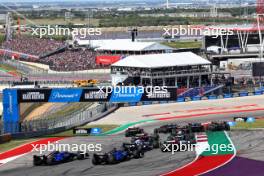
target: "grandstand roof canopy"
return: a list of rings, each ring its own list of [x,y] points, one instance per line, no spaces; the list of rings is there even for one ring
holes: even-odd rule
[[[117,51],[148,51],[167,50],[172,50],[173,48],[160,44],[156,42],[136,42],[138,41],[133,42],[129,39],[118,39],[114,40],[93,40],[89,41],[85,40],[79,40],[77,41],[79,45],[86,45],[91,44],[91,46],[96,48],[96,50],[100,50]]]
[[[113,64],[112,66],[132,67],[141,68],[150,68],[169,67],[180,66],[201,65],[206,65],[211,64],[211,62],[191,52],[182,52],[180,53],[172,53],[158,54],[138,55],[129,56]]]

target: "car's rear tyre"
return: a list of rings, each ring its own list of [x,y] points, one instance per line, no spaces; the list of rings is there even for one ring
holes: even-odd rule
[[[33,165],[35,166],[39,166],[43,164],[43,162],[41,158],[37,156],[33,156]]]
[[[46,161],[47,165],[51,165],[55,164],[52,157],[48,157]]]
[[[92,163],[94,165],[99,165],[100,164],[98,160],[94,157],[93,156]]]
[[[153,148],[159,148],[159,141],[155,140],[153,142]]]
[[[133,155],[135,159],[142,158],[144,157],[144,153],[143,152],[138,150],[134,150],[133,153]]]
[[[114,156],[111,154],[109,154],[107,158],[107,163],[110,164],[114,164],[115,162]]]

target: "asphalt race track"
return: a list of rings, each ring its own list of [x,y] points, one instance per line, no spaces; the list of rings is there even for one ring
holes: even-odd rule
[[[141,159],[132,159],[132,160],[114,165],[105,165],[93,166],[90,159],[79,161],[75,161],[63,164],[51,166],[39,166],[37,167],[32,165],[32,156],[38,152],[32,152],[8,163],[0,167],[0,176],[12,176],[16,175],[23,176],[55,176],[60,175],[71,176],[75,175],[104,176],[114,175],[117,176],[140,176],[138,175],[150,176],[159,175],[180,167],[194,160],[195,156],[195,152],[179,152],[173,155],[170,153],[162,153],[159,149],[155,149],[146,153],[145,152],[145,157]],[[246,158],[260,161],[264,161],[264,153],[263,130],[251,131],[238,131],[230,132],[229,134],[236,147],[238,157]],[[102,145],[103,151],[107,152],[113,148],[121,146],[122,142],[129,140],[131,138],[125,138],[123,133],[119,133],[111,136],[85,137],[76,137],[65,139],[60,143],[68,143],[81,144],[85,143],[94,144],[98,143]],[[196,116],[182,119],[180,118],[173,118],[168,121],[157,121],[153,123],[146,123],[141,126],[148,132],[151,133],[155,127],[172,122],[176,122],[180,124],[191,122],[207,122],[211,120],[227,120],[232,118],[233,116],[226,114],[227,115],[219,114],[209,114],[202,116]],[[244,115],[259,116],[263,115],[263,111],[254,111],[243,113]],[[250,104],[259,103],[259,99],[255,102],[250,102]],[[168,109],[164,109],[163,113],[169,111]],[[151,111],[147,114],[156,113]],[[113,114],[118,115],[118,111]],[[245,103],[249,104],[246,100]],[[169,112],[175,111],[174,109]],[[187,108],[191,110],[191,107]],[[162,136],[163,139],[166,136]],[[230,176],[234,176],[231,173]],[[256,106],[261,106],[260,104]]]
[[[121,175],[133,176],[142,175],[150,176],[159,175],[168,171],[173,170],[190,162],[195,158],[195,152],[179,152],[173,155],[170,153],[162,153],[159,149],[155,149],[146,153],[144,158],[140,159],[135,159],[115,165],[109,165],[93,166],[90,159],[79,161],[75,161],[59,165],[51,166],[42,166],[36,167],[32,165],[32,158],[33,154],[37,154],[37,152],[31,153],[10,162],[1,167],[0,175],[7,176],[15,176],[13,175],[28,176],[32,175],[37,176],[51,175],[53,176],[66,175],[90,175],[94,176]],[[237,148],[239,156],[246,157],[252,159],[263,160],[264,156],[263,151],[264,146],[263,137],[263,131],[244,131],[242,132],[231,132],[231,137]],[[121,143],[127,140],[123,134],[111,136],[111,141],[108,136],[96,137],[76,137],[63,140],[62,143],[75,143],[79,144],[86,143],[99,143],[103,144],[103,150],[107,151],[112,149],[113,147],[117,147],[121,145]],[[144,128],[149,131],[153,126]]]

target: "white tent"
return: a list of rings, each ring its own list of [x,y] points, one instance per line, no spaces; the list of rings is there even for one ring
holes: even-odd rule
[[[90,40],[92,41],[86,40],[77,40],[77,43],[80,45],[90,45],[98,50],[119,51],[146,51],[165,50],[172,50],[173,48],[166,46],[156,42],[136,42],[138,41],[133,42],[129,39],[117,39],[115,40]]]
[[[172,53],[158,54],[138,55],[129,56],[113,64],[112,66],[132,67],[141,68],[150,68],[169,67],[178,66],[199,65],[209,65],[212,63],[211,62],[191,52],[181,52],[179,53]]]

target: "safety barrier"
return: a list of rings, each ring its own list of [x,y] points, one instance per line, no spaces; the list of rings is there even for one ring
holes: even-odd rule
[[[242,91],[238,93],[231,93],[220,95],[213,95],[203,96],[185,97],[178,97],[177,100],[173,101],[167,101],[151,102],[147,102],[135,103],[137,102],[124,103],[124,105],[125,107],[130,106],[135,106],[148,105],[157,104],[172,103],[179,102],[177,103],[184,102],[194,101],[209,100],[224,99],[240,97],[253,96],[261,95],[264,94],[264,88],[254,91],[255,92]]]

